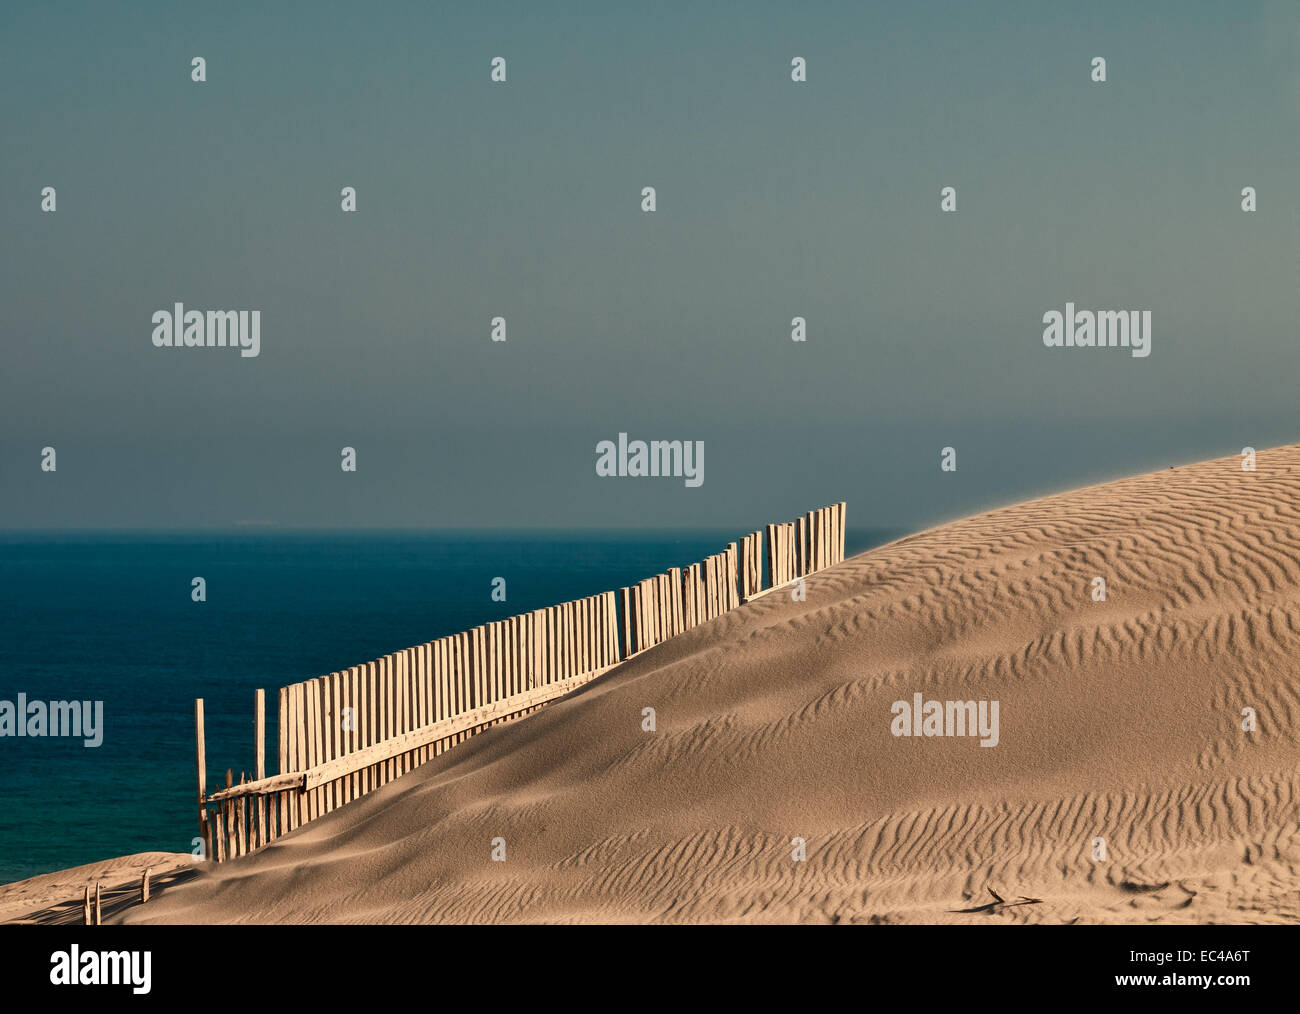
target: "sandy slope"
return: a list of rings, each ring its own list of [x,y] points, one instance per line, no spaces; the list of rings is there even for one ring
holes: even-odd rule
[[[657,648],[583,691],[518,723],[495,729],[254,856],[219,867],[126,914],[127,921],[1201,921],[1300,920],[1297,721],[1300,697],[1300,447],[1261,452],[1257,473],[1243,473],[1236,457],[1148,475],[1007,508],[931,530],[847,561],[810,579],[803,604],[776,593]],[[1001,744],[984,749],[972,738],[895,738],[890,731],[892,703],[920,690],[927,699],[998,699]],[[1241,710],[1256,708],[1260,731],[1242,732]],[[807,862],[790,859],[794,836],[807,838]],[[495,836],[507,839],[507,861],[489,861]],[[1106,578],[1108,601],[1091,600],[1091,580]],[[658,732],[640,729],[645,707],[657,709]],[[1108,842],[1108,862],[1090,858],[1096,836]]]
[[[0,886],[0,922],[29,922],[43,924],[82,924],[83,918],[84,889],[100,884],[103,921],[108,922],[111,915],[138,902],[141,876],[147,867],[151,872],[151,891],[157,891],[188,878],[194,871],[194,860],[189,853],[152,852],[136,854],[59,871]]]

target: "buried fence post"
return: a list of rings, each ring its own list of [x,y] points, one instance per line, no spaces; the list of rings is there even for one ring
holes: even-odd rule
[[[151,867],[146,867],[142,875],[140,891],[140,904],[148,902],[150,895],[150,879]]]

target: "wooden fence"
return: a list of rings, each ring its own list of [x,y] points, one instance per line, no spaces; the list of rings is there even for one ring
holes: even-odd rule
[[[378,788],[483,729],[522,716],[579,687],[639,653],[754,598],[844,559],[844,502],[749,535],[699,563],[651,577],[632,586],[489,623],[278,690],[278,775],[266,775],[264,690],[254,692],[254,775],[226,773],[225,786],[207,792],[203,699],[195,700],[199,826],[208,857],[219,862],[249,853],[301,825]],[[767,586],[763,586],[763,541],[767,541]]]

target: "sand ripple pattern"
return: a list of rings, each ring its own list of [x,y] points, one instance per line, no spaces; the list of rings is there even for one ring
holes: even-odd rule
[[[805,603],[773,594],[658,647],[567,700],[503,727],[246,858],[222,866],[129,913],[134,921],[449,922],[1300,922],[1300,446],[1261,451],[1256,472],[1242,472],[1234,456],[1006,507],[911,536],[810,577]],[[919,692],[927,699],[999,701],[1000,743],[984,749],[975,738],[893,737],[890,704]],[[645,708],[655,708],[656,731],[642,731]],[[1095,577],[1106,580],[1105,601],[1091,596]],[[506,861],[491,858],[496,838],[505,840]]]

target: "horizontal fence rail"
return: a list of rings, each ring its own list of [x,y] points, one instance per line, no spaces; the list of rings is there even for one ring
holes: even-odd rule
[[[788,523],[768,525],[685,569],[675,568],[630,586],[485,624],[334,673],[281,688],[278,693],[278,774],[265,773],[265,691],[254,692],[254,777],[227,770],[224,787],[207,792],[203,699],[195,700],[198,818],[206,855],[217,862],[240,857],[317,818],[390,782],[484,729],[527,714],[589,682],[637,654],[773,590],[843,560],[845,503],[840,502]],[[768,583],[763,584],[765,545]]]

